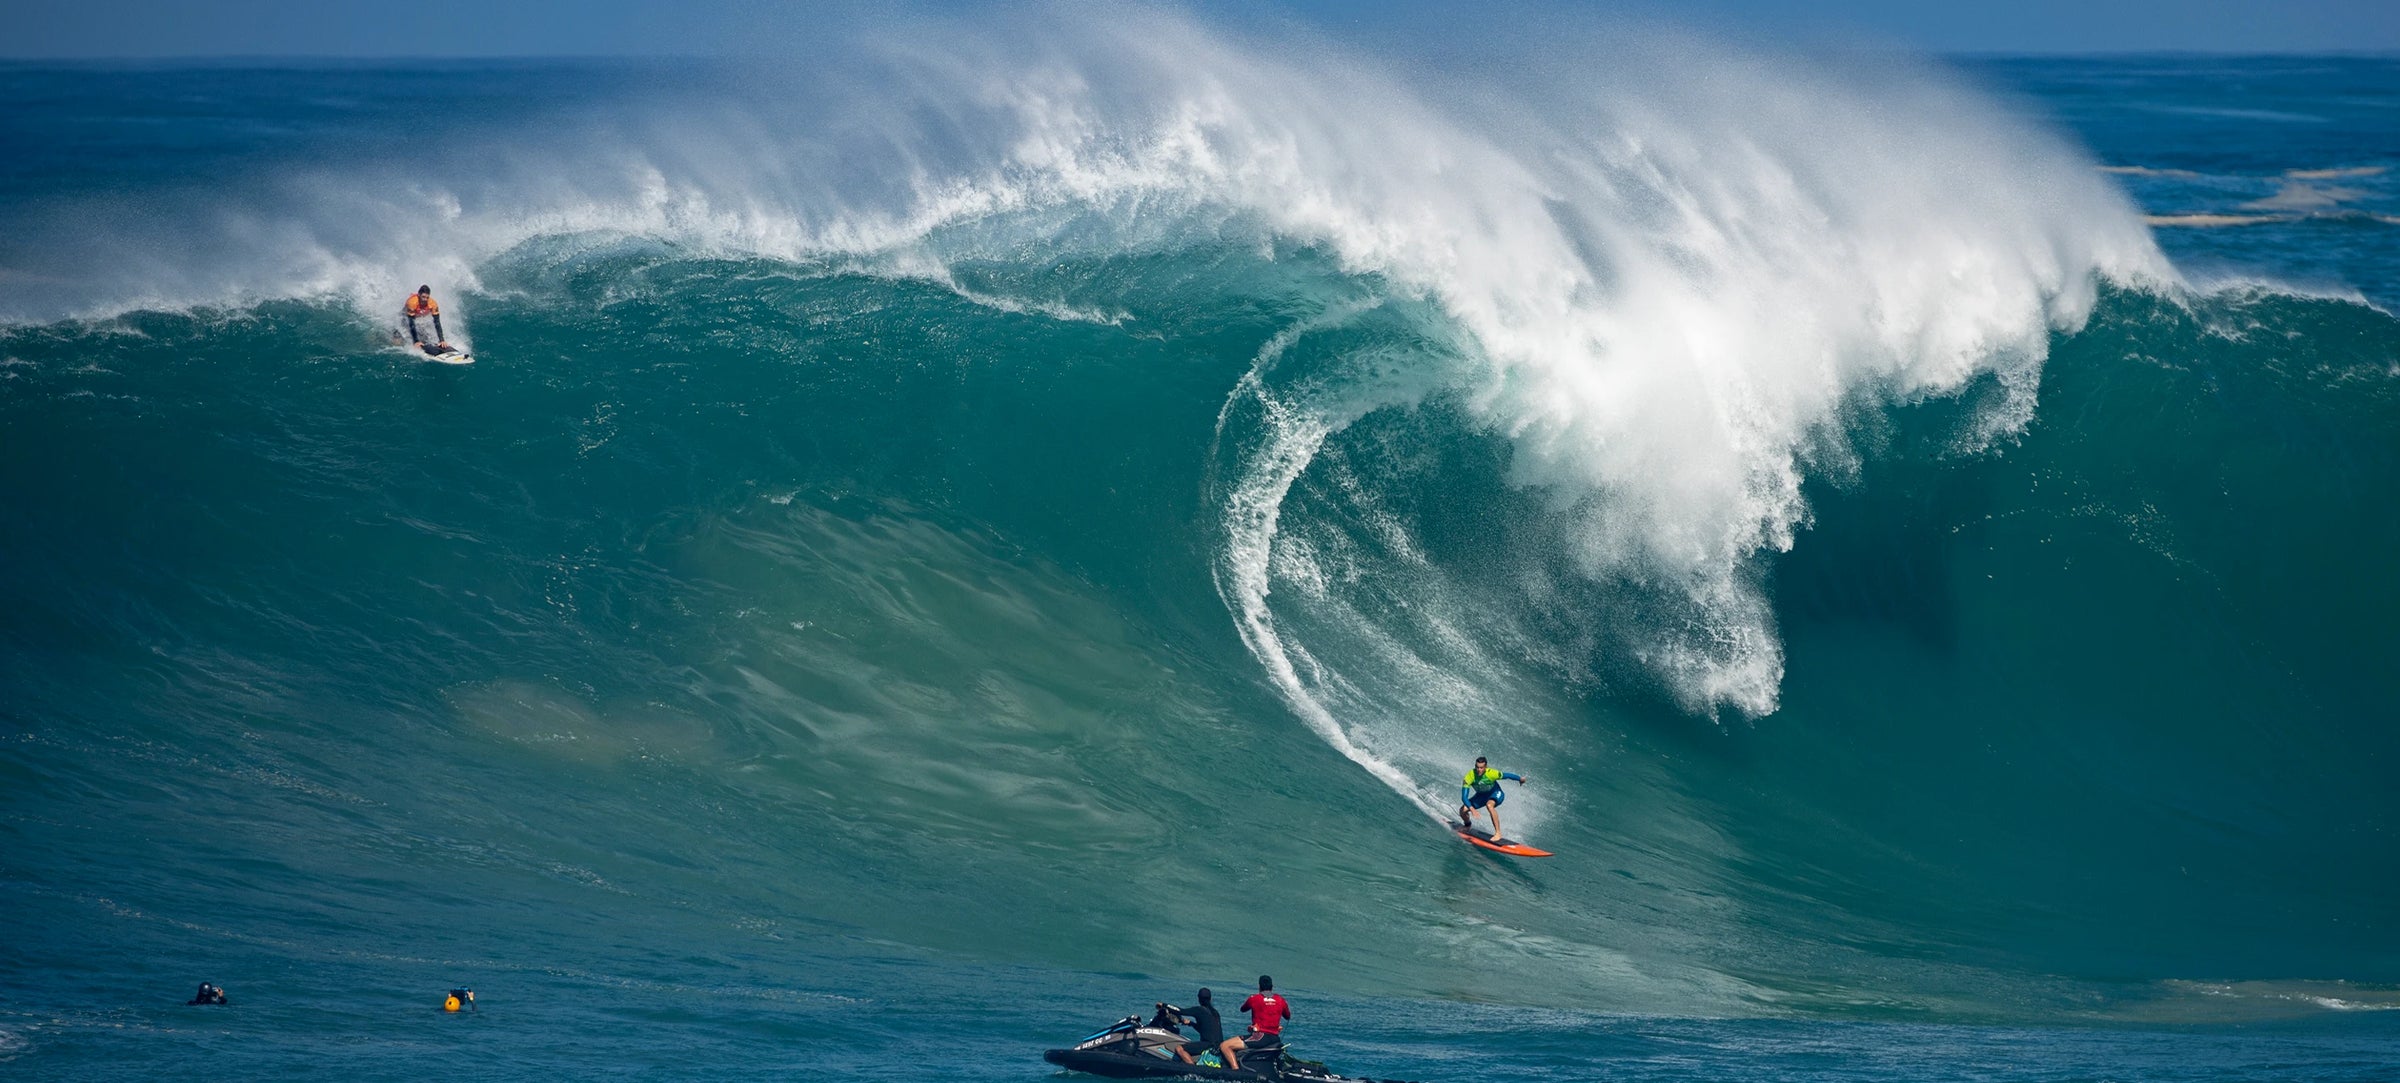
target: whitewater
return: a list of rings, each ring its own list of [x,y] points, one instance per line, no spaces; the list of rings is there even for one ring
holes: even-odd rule
[[[1031,1078],[1040,1051],[1151,1002],[1272,972],[1298,1002],[1310,1055],[1383,1077],[1463,1079],[1500,1063],[1559,1078],[2258,1078],[2365,1079],[2389,1064],[2396,988],[2390,632],[2400,344],[2388,61],[2016,61],[1799,54],[1651,29],[1474,27],[1439,49],[1227,28],[1158,9],[1065,9],[865,31],[774,61],[6,67],[0,240],[0,689],[0,974],[29,995],[0,1011],[0,1058],[62,1077],[106,1077],[197,1052],[257,1071],[637,1071],[699,1078],[773,1070],[864,1078]],[[1441,832],[1474,756],[1533,777],[1505,805],[1510,830],[1561,856],[1507,865]],[[429,283],[474,366],[428,366],[387,345],[400,297]],[[472,1019],[420,1010],[462,982],[483,993]],[[181,1008],[198,980],[227,986],[234,1010]]]

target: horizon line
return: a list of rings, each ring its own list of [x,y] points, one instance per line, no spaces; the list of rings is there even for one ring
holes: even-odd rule
[[[540,53],[464,53],[437,55],[389,53],[245,53],[0,55],[0,65],[71,64],[131,64],[316,63],[321,64],[383,62],[420,64],[489,61],[732,61],[785,59],[772,53],[692,53],[596,52]],[[1965,57],[1982,59],[2137,58],[2205,57],[2215,59],[2331,58],[2400,60],[2400,48],[2280,50],[2184,48],[2023,50],[2017,49],[1931,49],[1900,46],[1867,50],[1875,52],[1898,52],[1937,57]]]

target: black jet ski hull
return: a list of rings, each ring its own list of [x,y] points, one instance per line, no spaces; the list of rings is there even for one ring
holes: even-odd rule
[[[1145,1054],[1130,1054],[1093,1050],[1050,1049],[1044,1053],[1044,1060],[1068,1069],[1106,1077],[1125,1079],[1148,1078],[1188,1078],[1257,1081],[1270,1078],[1248,1069],[1232,1069],[1189,1064]]]
[[[1306,1067],[1285,1067],[1279,1072],[1267,1074],[1249,1068],[1235,1069],[1188,1064],[1147,1054],[1132,1054],[1094,1050],[1051,1049],[1044,1053],[1044,1060],[1070,1070],[1119,1079],[1159,1078],[1259,1081],[1274,1083],[1402,1083],[1398,1081],[1341,1076]]]

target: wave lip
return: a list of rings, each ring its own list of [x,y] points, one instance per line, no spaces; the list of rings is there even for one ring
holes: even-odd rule
[[[1544,495],[1578,575],[1674,596],[1676,617],[1656,627],[1646,660],[1686,709],[1772,713],[1782,665],[1771,614],[1751,576],[1759,555],[1789,548],[1807,516],[1800,483],[1811,470],[1842,470],[1848,411],[1954,393],[1988,378],[2007,390],[1980,430],[1985,441],[2016,431],[2028,419],[2050,333],[2080,326],[2102,278],[2172,287],[2177,281],[2129,203],[2075,152],[1924,72],[1864,77],[1787,62],[1686,53],[1663,47],[1614,56],[1623,67],[1591,80],[1486,86],[1472,108],[1385,92],[1338,111],[1373,137],[1326,148],[1298,134],[1276,140],[1291,196],[1252,204],[1280,233],[1328,243],[1346,262],[1435,303],[1465,331],[1455,355],[1424,357],[1380,394],[1350,385],[1294,399],[1246,383],[1263,424],[1247,476],[1229,485],[1220,583],[1246,637],[1302,716],[1333,729],[1305,673],[1327,663],[1294,649],[1269,604],[1280,501],[1326,442],[1370,412],[1445,398],[1465,404],[1478,426],[1510,442],[1510,485]]]

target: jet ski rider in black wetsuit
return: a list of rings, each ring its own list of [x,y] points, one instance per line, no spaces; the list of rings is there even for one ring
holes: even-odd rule
[[[1211,989],[1201,987],[1197,994],[1198,1003],[1181,1017],[1180,1022],[1194,1028],[1198,1033],[1198,1040],[1184,1043],[1177,1051],[1181,1060],[1188,1064],[1196,1064],[1195,1053],[1217,1050],[1225,1040],[1220,1014],[1213,1006]]]

